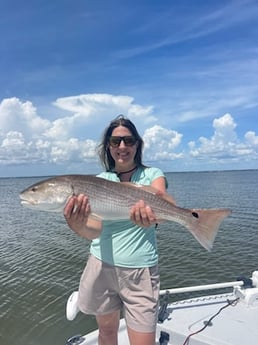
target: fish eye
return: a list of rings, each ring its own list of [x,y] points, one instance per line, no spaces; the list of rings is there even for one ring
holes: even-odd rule
[[[33,187],[32,187],[31,191],[36,192],[37,191],[37,187],[35,186]]]

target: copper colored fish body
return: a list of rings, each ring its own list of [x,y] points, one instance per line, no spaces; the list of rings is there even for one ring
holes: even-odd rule
[[[129,183],[114,182],[101,178],[89,175],[63,175],[41,181],[29,187],[20,193],[21,203],[29,208],[52,212],[61,212],[70,196],[75,195],[84,194],[88,196],[90,202],[92,214],[100,219],[112,220],[119,219],[129,219],[129,212],[131,207],[140,200],[144,200],[145,204],[149,205],[154,212],[159,221],[172,221],[180,224],[186,227],[204,248],[211,250],[216,235],[219,227],[224,218],[230,215],[231,211],[228,209],[188,209],[179,207],[173,204],[173,203],[168,195],[161,195],[151,187],[147,186],[142,186]]]

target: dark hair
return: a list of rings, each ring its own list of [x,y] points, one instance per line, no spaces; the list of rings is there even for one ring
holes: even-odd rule
[[[111,155],[108,143],[113,131],[117,127],[122,126],[127,128],[135,138],[138,142],[136,154],[134,159],[136,166],[144,166],[142,163],[142,152],[144,143],[135,126],[128,118],[121,114],[117,116],[114,120],[111,121],[109,125],[105,130],[103,134],[102,140],[98,148],[98,152],[100,160],[103,165],[107,171],[112,171],[115,166],[115,162]]]

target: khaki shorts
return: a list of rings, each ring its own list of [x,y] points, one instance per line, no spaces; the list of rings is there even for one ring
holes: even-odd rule
[[[158,268],[157,266],[149,268],[128,268],[113,266],[105,263],[91,255],[90,254],[87,264],[81,277],[79,289],[79,308],[84,314],[101,315],[110,313],[117,310],[123,310],[125,319],[128,326],[132,329],[139,332],[155,332],[157,319],[158,309],[159,290],[160,284]]]

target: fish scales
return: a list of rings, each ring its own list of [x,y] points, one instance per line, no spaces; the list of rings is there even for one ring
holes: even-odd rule
[[[160,195],[160,193],[149,186],[138,186],[130,183],[116,182],[97,177],[90,175],[63,175],[41,181],[29,187],[20,193],[21,203],[26,206],[35,209],[47,211],[58,212],[62,211],[69,197],[73,195],[85,194],[89,197],[92,213],[100,219],[129,219],[130,209],[138,200],[143,200],[154,212],[158,221],[172,221],[180,224],[186,227],[203,247],[210,251],[221,222],[232,212],[228,209],[188,209],[176,206],[168,195]]]
[[[130,185],[127,183],[119,183],[119,188],[113,188],[117,186],[117,182],[113,182],[102,178],[100,183],[99,178],[90,175],[85,182],[84,176],[75,176],[73,185],[74,195],[82,194],[86,194],[89,198],[92,210],[92,212],[100,215],[106,219],[128,219],[128,211],[137,201],[142,200],[152,208],[159,220],[168,219],[172,221],[174,218],[178,218],[183,224],[185,216],[188,216],[189,211],[182,209],[182,215],[181,215],[174,211],[174,205],[162,198],[157,196],[157,193],[148,190],[148,186],[144,188],[140,185]],[[106,203],[102,203],[104,199]]]

